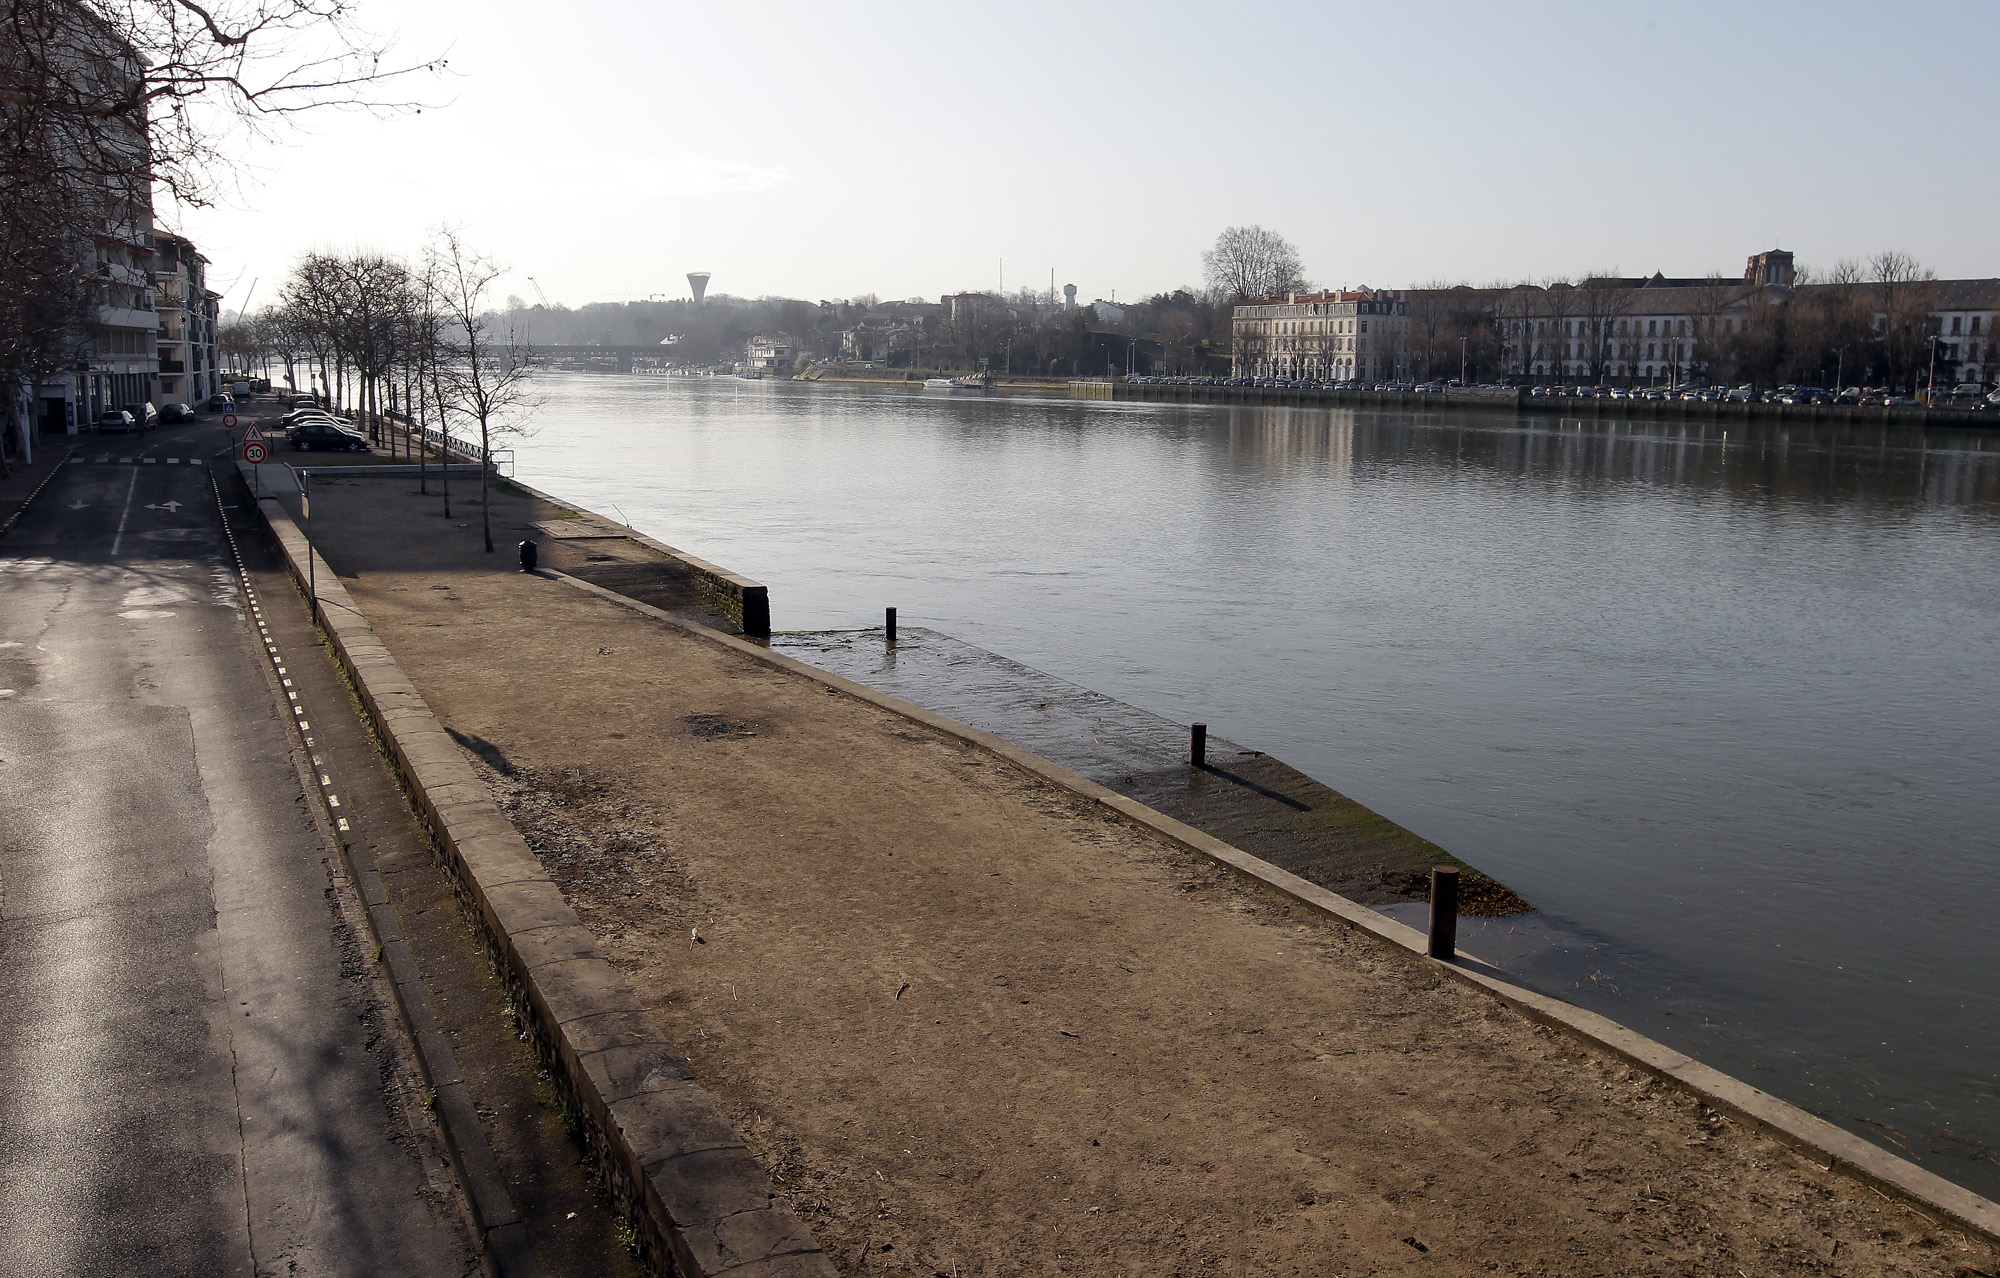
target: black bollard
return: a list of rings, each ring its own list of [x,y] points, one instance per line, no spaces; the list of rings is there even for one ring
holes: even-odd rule
[[[1206,755],[1207,725],[1203,723],[1193,723],[1191,729],[1190,762],[1193,767],[1206,768]]]
[[[1456,928],[1458,913],[1459,870],[1455,867],[1435,867],[1431,874],[1428,956],[1449,961],[1456,956]]]
[[[525,573],[531,573],[535,571],[538,563],[538,547],[536,542],[532,540],[524,540],[519,543],[519,559],[521,571]]]
[[[897,640],[897,608],[888,606],[885,611],[885,632],[887,642],[894,644]]]

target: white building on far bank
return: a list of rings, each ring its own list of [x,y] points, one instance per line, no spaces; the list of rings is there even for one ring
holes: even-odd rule
[[[1236,306],[1232,323],[1232,364],[1235,376],[1377,381],[1402,379],[1408,376],[1408,319],[1403,295],[1392,290],[1363,290],[1288,295],[1283,299],[1260,300]]]

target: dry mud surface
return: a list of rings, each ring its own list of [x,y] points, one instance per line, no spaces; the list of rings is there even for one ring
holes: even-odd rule
[[[344,581],[438,714],[483,765],[498,798],[845,1273],[1139,1274],[2000,1275],[1993,1249],[1707,1110],[1681,1093],[1540,1026],[1401,953],[1267,897],[1013,766],[883,711],[478,552],[477,508],[444,521],[403,482],[366,480],[314,501],[319,535]],[[495,532],[510,545],[547,506],[496,498]]]

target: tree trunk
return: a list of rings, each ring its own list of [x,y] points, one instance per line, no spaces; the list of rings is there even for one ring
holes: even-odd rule
[[[490,522],[490,476],[491,464],[490,435],[487,416],[483,412],[480,421],[481,447],[480,465],[482,530],[484,539],[484,548],[487,553],[494,553],[494,546]]]
[[[435,362],[432,366],[432,386],[433,398],[438,407],[440,417],[439,438],[441,483],[445,517],[451,518],[449,482],[449,467],[450,461],[448,427],[445,406]]]
[[[426,402],[422,369],[418,366],[415,370],[415,391],[413,425],[416,436],[414,446],[419,465],[420,494],[427,495],[427,452],[423,437],[427,415]]]

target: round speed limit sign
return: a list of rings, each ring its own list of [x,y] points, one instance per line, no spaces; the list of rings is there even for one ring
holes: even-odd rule
[[[265,461],[268,455],[267,447],[260,441],[253,440],[245,445],[242,451],[243,460],[252,464],[259,464]]]
[[[236,415],[232,413],[223,415],[222,422],[225,428],[234,428],[238,423]]]

